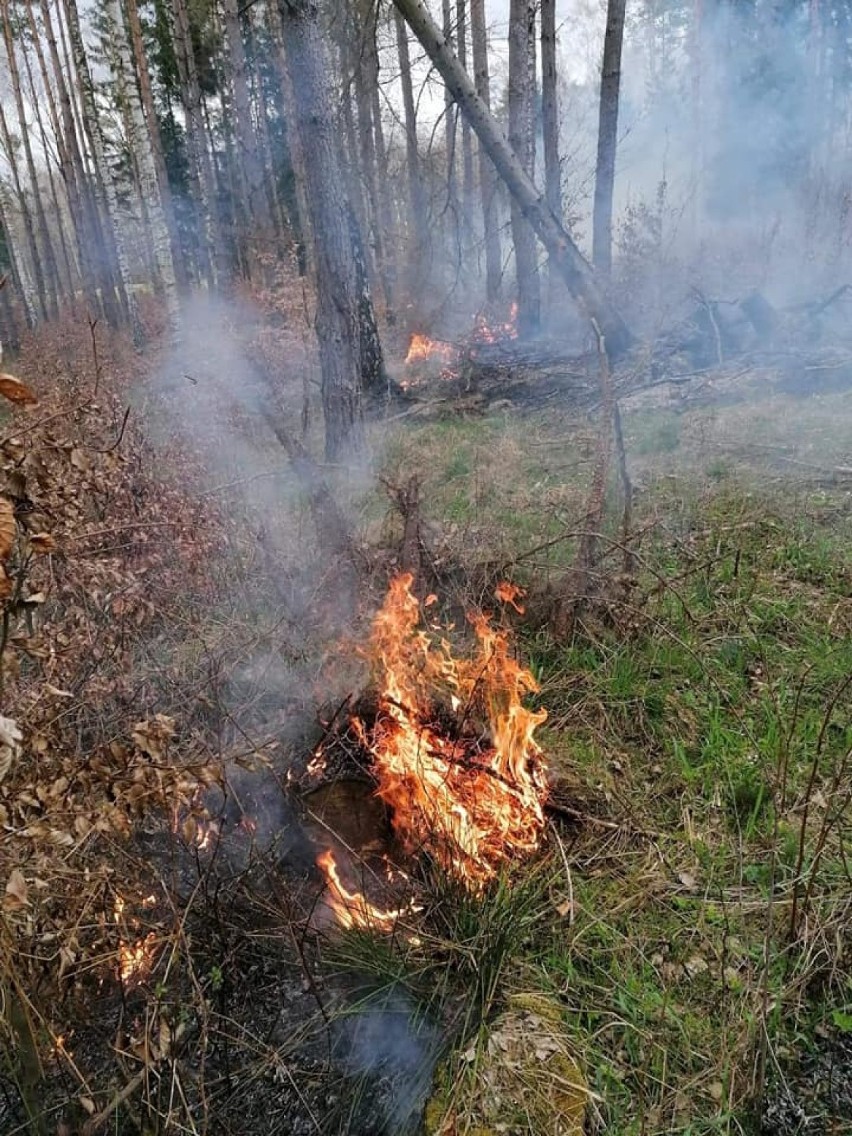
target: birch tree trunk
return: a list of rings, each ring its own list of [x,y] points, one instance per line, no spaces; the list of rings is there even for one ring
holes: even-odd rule
[[[21,182],[15,148],[9,129],[2,101],[0,99],[0,145],[4,152],[10,171],[24,238],[29,258],[28,266],[19,255],[17,264],[22,294],[25,298],[28,316],[32,323],[47,319],[48,313],[41,259],[26,195]],[[12,212],[5,201],[5,213],[7,221],[7,233],[12,233],[13,225]],[[32,272],[32,287],[29,286],[27,268]]]
[[[12,32],[8,0],[0,0],[0,14],[12,88],[19,124],[21,142],[30,183],[37,230],[34,236],[35,243],[40,247],[39,267],[46,308],[49,315],[55,314],[57,307],[58,273],[54,250],[44,210],[36,167],[30,141],[29,132]]]
[[[140,95],[157,176],[161,205],[169,230],[172,258],[178,287],[186,285],[187,279],[180,248],[175,219],[171,188],[165,158],[159,122],[155,108],[150,75],[138,9],[139,0],[126,0],[125,7]]]
[[[486,295],[489,303],[499,299],[502,281],[502,259],[500,235],[498,220],[497,173],[485,147],[480,140],[478,145],[479,189],[482,206],[485,252],[486,280]],[[490,110],[490,83],[485,15],[485,0],[470,0],[471,34],[475,89],[486,109]]]
[[[606,29],[602,65],[599,111],[599,125],[593,221],[593,263],[602,275],[609,276],[612,264],[612,221],[619,99],[621,60],[625,16],[626,0],[608,0]]]
[[[71,98],[60,58],[47,0],[42,0],[43,21],[58,90],[67,145],[80,189],[80,211],[86,240],[93,246],[81,260],[94,257],[96,277],[101,281],[102,295],[108,318],[112,318],[112,293],[117,291],[121,307],[125,313],[137,338],[139,325],[122,228],[119,222],[116,193],[107,167],[103,137],[95,100],[94,86],[82,37],[76,0],[65,0],[64,8],[69,53],[67,72],[70,76],[75,72],[79,101]],[[91,178],[87,169],[85,143],[87,139],[94,159],[94,170]],[[59,18],[60,34],[64,26]]]
[[[530,47],[534,42],[535,0],[511,0],[509,32],[509,86],[508,93],[509,143],[528,175],[532,177],[534,170],[534,144],[533,93],[530,70]],[[518,202],[512,201],[511,219],[516,271],[518,310],[518,334],[521,339],[533,337],[540,328],[540,286],[535,234]]]
[[[542,195],[523,167],[447,43],[422,0],[394,0],[395,5],[405,18],[417,38],[453,93],[463,114],[467,116],[481,143],[488,153],[511,194],[533,227],[549,255],[557,265],[570,291],[585,314],[597,323],[605,339],[606,349],[613,358],[623,355],[633,343],[633,337],[620,314],[603,292],[594,271],[558,220],[547,207]]]
[[[359,273],[354,252],[351,226],[354,221],[344,181],[327,78],[327,62],[317,0],[278,0],[287,64],[291,73],[295,118],[305,162],[306,196],[314,234],[317,277],[317,304],[316,327],[320,356],[327,461],[338,461],[363,447],[362,389],[375,387],[380,378],[374,362],[372,374],[364,371],[371,354],[365,339],[372,331],[364,322],[364,302],[369,303],[369,293],[359,286]]]

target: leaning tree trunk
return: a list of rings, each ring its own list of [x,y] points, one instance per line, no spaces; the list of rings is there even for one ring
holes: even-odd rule
[[[597,323],[605,339],[608,352],[616,357],[625,353],[633,343],[633,337],[620,314],[601,290],[595,272],[559,221],[547,207],[542,195],[526,172],[432,18],[423,0],[393,0],[453,93],[463,114],[468,117],[472,128],[494,163],[513,198],[520,206],[550,256],[555,262],[573,295],[584,312]]]
[[[479,164],[479,190],[482,203],[486,275],[486,295],[489,302],[496,301],[500,297],[502,277],[502,255],[498,219],[497,174],[484,146],[480,141],[478,148]],[[490,84],[485,15],[485,0],[470,0],[471,36],[475,87],[486,108],[490,110]]]
[[[535,159],[532,78],[530,71],[530,47],[534,42],[535,0],[511,0],[509,32],[509,80],[508,97],[509,143],[529,176],[533,176]],[[518,308],[518,333],[522,340],[537,334],[540,324],[540,289],[535,234],[518,203],[512,200],[511,222],[516,268]]]
[[[593,263],[602,274],[610,275],[612,261],[612,227],[613,195],[617,137],[621,59],[625,16],[626,0],[608,0],[605,39],[602,65],[599,114],[599,127],[593,222]]]
[[[314,238],[317,279],[317,304],[316,327],[320,356],[327,460],[337,461],[363,446],[362,390],[376,385],[381,380],[373,358],[373,373],[366,373],[366,360],[372,356],[365,339],[371,335],[377,338],[374,319],[371,327],[365,327],[364,306],[370,299],[356,261],[352,231],[353,218],[342,173],[335,122],[328,84],[328,68],[317,0],[278,0],[287,62],[291,74],[295,116],[305,164],[306,196]]]

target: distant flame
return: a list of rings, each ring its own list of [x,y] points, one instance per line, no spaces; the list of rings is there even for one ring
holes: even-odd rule
[[[377,793],[390,806],[395,835],[409,854],[426,851],[447,871],[476,891],[494,877],[504,862],[534,852],[544,827],[545,769],[541,750],[532,735],[547,713],[525,709],[522,699],[538,689],[533,675],[512,657],[507,632],[494,629],[486,613],[470,614],[477,642],[472,659],[455,659],[446,640],[435,638],[420,628],[420,604],[412,592],[412,575],[405,573],[393,580],[383,606],[375,618],[369,649],[379,686],[378,712],[371,728],[356,720],[356,726],[372,754],[378,784]],[[364,903],[363,897],[349,893],[331,873],[334,861],[326,852],[318,862],[344,903]],[[499,598],[516,605],[522,590],[506,583],[498,593]],[[448,729],[436,721],[443,703],[445,719],[451,708],[456,722]],[[487,726],[487,740],[482,740],[473,726],[478,720]]]
[[[485,315],[481,313],[476,316],[472,338],[478,343],[494,343],[504,340],[512,340],[518,337],[517,321],[518,309],[517,303],[513,302],[510,307],[508,319],[503,322],[489,323]]]
[[[416,333],[412,335],[407,354],[404,361],[407,366],[430,360],[440,361],[448,365],[454,362],[458,353],[456,348],[453,344],[431,338],[425,335]]]

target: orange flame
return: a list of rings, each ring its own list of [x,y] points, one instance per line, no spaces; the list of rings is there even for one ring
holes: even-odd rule
[[[385,602],[374,622],[370,650],[379,681],[380,697],[375,725],[366,733],[373,756],[380,797],[391,807],[394,832],[409,853],[425,850],[447,871],[476,889],[490,881],[505,860],[531,853],[537,847],[544,824],[545,771],[541,751],[533,736],[547,712],[526,710],[522,698],[538,689],[533,675],[511,656],[507,633],[494,629],[487,614],[470,615],[478,644],[471,660],[456,660],[446,639],[435,642],[420,626],[420,604],[411,591],[412,575],[405,573],[393,580]],[[449,732],[438,729],[435,719],[443,701],[452,711],[456,722]],[[487,725],[488,742],[484,744],[470,727],[477,719]]]
[[[418,909],[412,902],[401,908],[393,910],[380,909],[368,902],[362,893],[350,891],[341,880],[340,873],[332,850],[328,849],[317,857],[316,862],[326,877],[329,893],[326,902],[334,914],[338,924],[344,928],[369,927],[380,930],[390,931],[401,917],[415,913]]]
[[[407,354],[404,361],[407,366],[430,360],[436,360],[448,365],[455,361],[457,350],[453,344],[433,339],[418,333],[412,335]]]
[[[490,324],[484,314],[480,313],[476,316],[472,337],[476,342],[489,344],[508,339],[516,339],[518,335],[517,323],[518,307],[517,303],[513,302],[510,307],[508,319],[503,322]]]
[[[125,983],[142,981],[150,972],[155,961],[157,937],[154,932],[149,932],[145,937],[131,942],[120,937],[118,951],[118,972],[121,980]],[[117,925],[121,925],[126,902],[121,895],[117,894],[115,900],[113,918]],[[147,899],[143,901],[143,906],[147,905]]]

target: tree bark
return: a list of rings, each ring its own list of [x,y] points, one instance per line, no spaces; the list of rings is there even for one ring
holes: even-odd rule
[[[33,323],[47,319],[48,311],[40,253],[35,237],[35,232],[26,196],[20,177],[15,150],[2,103],[0,99],[0,146],[4,151],[11,174],[30,264],[26,265],[20,255],[18,259],[18,271],[29,320]],[[26,269],[32,270],[32,286],[30,286]],[[11,232],[11,221],[7,226],[7,232]],[[8,220],[10,212],[6,207],[5,211]],[[4,188],[0,182],[0,193]]]
[[[534,170],[533,86],[530,71],[530,49],[534,42],[535,0],[511,0],[509,32],[509,86],[508,93],[509,143],[528,175],[532,177]],[[518,332],[521,339],[530,338],[538,332],[540,325],[540,286],[535,234],[519,204],[513,199],[511,211],[511,221],[516,271],[518,310]]]
[[[158,181],[161,206],[168,226],[175,275],[178,286],[185,286],[187,282],[176,226],[171,188],[165,158],[159,121],[157,117],[138,8],[139,0],[126,0],[126,14],[135,64],[139,82],[139,90]]]
[[[624,354],[632,344],[633,337],[618,311],[602,292],[594,271],[558,220],[547,207],[542,195],[526,172],[433,20],[422,0],[393,0],[396,6],[441,74],[511,193],[532,225],[548,253],[552,257],[576,300],[585,313],[596,320],[605,338],[607,351],[614,357]]]
[[[25,161],[30,181],[37,230],[35,240],[40,246],[40,269],[47,314],[55,314],[57,306],[58,272],[53,246],[45,215],[29,133],[12,33],[8,0],[0,0],[0,13],[2,17],[3,31],[12,88],[18,118]]]
[[[471,130],[467,118],[462,118],[462,192],[461,196],[462,228],[465,245],[469,245],[473,238],[473,154]],[[468,25],[467,14],[467,0],[456,0],[456,29],[459,63],[467,70]]]
[[[593,264],[605,277],[610,275],[612,263],[612,225],[613,197],[617,136],[622,46],[625,20],[626,0],[608,0],[606,29],[602,64],[599,115],[599,126],[593,222]]]
[[[355,223],[346,193],[327,78],[327,65],[317,0],[278,0],[287,64],[291,74],[295,118],[305,162],[306,196],[314,235],[317,276],[317,304],[316,329],[320,354],[326,459],[337,462],[363,447],[362,390],[375,385],[380,376],[366,372],[370,330],[364,323],[364,303],[370,300],[359,278],[351,226]]]
[[[500,298],[502,280],[502,259],[500,235],[498,222],[497,173],[484,145],[479,141],[478,149],[479,189],[482,206],[484,234],[487,300],[492,303]],[[485,0],[470,0],[471,35],[475,88],[486,108],[490,110],[490,83],[485,16]]]
[[[416,109],[413,90],[407,25],[399,12],[395,10],[395,23],[403,103],[406,151],[406,166],[409,196],[407,215],[411,222],[413,238],[410,242],[407,261],[408,268],[407,279],[408,302],[414,309],[414,322],[417,322],[417,297],[419,288],[426,280],[425,262],[429,248],[429,235],[427,211],[427,201],[422,178],[417,136]]]
[[[244,217],[247,223],[243,236],[247,243],[247,259],[251,277],[257,283],[261,283],[264,276],[262,268],[263,258],[259,255],[268,245],[272,236],[272,225],[262,166],[259,157],[260,142],[254,129],[247,75],[247,61],[239,19],[237,0],[223,0],[224,25],[228,48],[231,84],[233,91],[238,159],[238,170],[244,189]]]
[[[193,45],[187,0],[172,0],[174,19],[173,24],[175,51],[180,78],[181,96],[186,117],[186,135],[191,179],[198,209],[198,249],[201,270],[213,285],[222,284],[227,274],[219,215],[217,186],[211,161],[200,86]]]
[[[159,192],[159,185],[151,143],[133,68],[129,37],[120,0],[108,0],[107,9],[114,23],[116,76],[121,102],[124,108],[128,141],[136,162],[139,181],[138,189],[147,211],[150,247],[167,312],[172,327],[177,327],[180,307],[171,249],[171,239]],[[119,244],[122,274],[130,286],[130,272],[124,248]]]
[[[56,78],[67,144],[80,188],[80,206],[86,238],[93,247],[81,260],[84,265],[88,256],[95,256],[96,279],[100,280],[104,305],[108,318],[115,320],[113,295],[117,292],[121,308],[131,323],[135,338],[139,337],[139,324],[123,230],[118,218],[117,197],[106,163],[104,141],[96,105],[94,88],[80,26],[76,0],[65,0],[64,11],[68,34],[66,45],[61,17],[58,22],[66,55],[68,76],[76,74],[79,101],[72,99],[66,83],[47,0],[42,0],[42,13],[52,64]],[[93,176],[87,167],[85,143],[87,138],[94,158]]]
[[[559,126],[557,85],[555,0],[541,0],[541,25],[540,29],[542,66],[542,129],[544,162],[545,194],[548,205],[555,217],[561,220],[563,215],[560,159],[559,154]],[[552,289],[553,277],[553,266],[549,265],[549,282]]]

